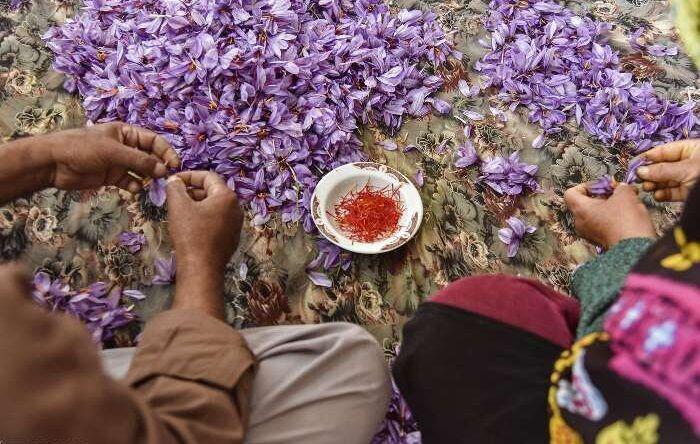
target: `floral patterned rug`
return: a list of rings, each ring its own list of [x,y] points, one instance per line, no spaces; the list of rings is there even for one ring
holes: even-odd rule
[[[371,160],[392,166],[412,178],[423,176],[422,197],[426,213],[420,233],[404,247],[382,256],[353,256],[351,268],[332,271],[332,288],[320,288],[309,281],[305,268],[318,254],[316,243],[300,226],[288,226],[273,218],[264,228],[246,227],[240,248],[227,270],[226,300],[229,321],[237,327],[339,321],[362,324],[382,342],[389,354],[399,340],[401,326],[422,300],[449,282],[467,275],[499,272],[534,277],[566,292],[572,270],[596,251],[575,236],[561,196],[567,187],[603,175],[626,171],[630,154],[611,152],[572,124],[540,150],[530,147],[539,130],[518,113],[509,113],[507,124],[488,113],[489,96],[461,97],[456,85],[460,79],[477,79],[473,65],[485,51],[477,40],[486,36],[483,25],[488,3],[481,0],[423,0],[393,5],[434,10],[445,28],[453,31],[456,45],[465,55],[461,65],[456,63],[442,73],[448,84],[440,96],[454,104],[453,115],[408,121],[394,138],[403,145],[413,144],[418,148],[409,152],[385,150],[375,142],[384,138],[377,128],[364,128],[360,134]],[[156,261],[170,258],[171,251],[163,209],[153,206],[145,195],[133,196],[115,189],[67,193],[49,189],[0,209],[0,259],[27,258],[37,269],[67,280],[76,289],[99,279],[141,290],[148,296],[135,308],[144,320],[166,307],[172,287],[152,285]],[[0,0],[0,137],[5,141],[85,124],[79,99],[62,90],[62,76],[52,71],[50,55],[40,37],[48,29],[76,13],[77,0]],[[652,80],[658,91],[669,100],[700,99],[700,82],[690,59],[681,50],[678,55],[661,57],[631,49],[627,37],[641,27],[650,43],[677,45],[666,0],[573,0],[564,3],[573,10],[613,24],[610,43],[620,52],[623,65],[639,80]],[[517,198],[503,198],[475,180],[479,171],[454,167],[454,152],[464,142],[463,123],[453,117],[465,109],[483,109],[488,118],[474,123],[471,139],[480,155],[506,155],[519,150],[523,161],[539,164],[538,180],[542,191]],[[497,233],[514,214],[536,228],[511,259]],[[658,205],[645,196],[660,230],[676,218],[677,206]],[[123,231],[143,233],[147,244],[135,254],[117,241]],[[141,326],[135,325],[118,337],[114,345],[131,345]]]

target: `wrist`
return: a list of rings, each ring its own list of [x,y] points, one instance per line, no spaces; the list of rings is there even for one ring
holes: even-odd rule
[[[656,239],[656,233],[644,232],[634,233],[624,234],[617,236],[611,239],[606,242],[606,249],[609,249],[624,241],[631,239]]]
[[[16,140],[7,144],[0,149],[0,204],[51,186],[54,168],[47,135],[38,137],[29,137]]]
[[[53,155],[51,143],[48,136],[37,137],[33,143],[29,143],[26,149],[26,154],[28,161],[28,168],[31,168],[36,174],[36,182],[39,188],[41,189],[53,186],[56,167],[56,163]]]
[[[212,265],[206,258],[199,258],[177,255],[175,298],[173,302],[173,308],[181,308],[196,309],[223,320],[224,268]]]

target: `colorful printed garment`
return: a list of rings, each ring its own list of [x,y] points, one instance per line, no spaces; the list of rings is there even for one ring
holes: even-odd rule
[[[626,280],[619,298],[606,314],[605,332],[591,334],[581,339],[569,350],[564,351],[555,364],[548,399],[551,416],[549,426],[551,443],[578,443],[589,442],[598,444],[627,443],[681,443],[700,442],[700,271],[697,250],[700,233],[697,216],[700,211],[700,189],[694,189],[680,225],[663,237],[637,264]]]

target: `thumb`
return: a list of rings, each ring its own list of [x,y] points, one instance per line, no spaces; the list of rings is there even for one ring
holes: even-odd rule
[[[676,162],[667,162],[657,163],[640,167],[637,171],[637,175],[642,179],[646,181],[659,183],[674,182],[681,182],[685,178],[688,166],[686,161],[680,161]]]
[[[570,211],[575,211],[588,205],[592,203],[596,203],[596,200],[588,195],[587,188],[587,184],[583,183],[568,189],[564,194],[564,199],[566,205]]]
[[[168,178],[166,191],[167,195],[168,209],[186,206],[193,202],[187,192],[186,186],[182,179],[174,175]]]

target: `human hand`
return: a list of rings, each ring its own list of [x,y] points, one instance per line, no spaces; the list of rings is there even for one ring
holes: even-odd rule
[[[173,307],[198,309],[218,318],[223,319],[223,284],[225,267],[239,242],[243,218],[235,193],[229,188],[218,174],[206,171],[185,171],[169,177],[167,188],[168,220],[170,235],[175,248],[177,285]]]
[[[632,187],[623,183],[617,185],[612,195],[606,199],[595,198],[588,196],[586,184],[580,184],[567,190],[564,196],[566,204],[574,216],[576,232],[582,237],[605,248],[609,248],[625,239],[639,237],[656,237],[656,233],[652,224],[650,215]]]
[[[230,189],[218,174],[206,171],[185,171],[172,176],[168,179],[167,192],[169,230],[176,251],[178,270],[180,266],[189,263],[200,267],[204,265],[212,266],[223,271],[239,242],[243,218],[235,193]]]
[[[640,167],[637,171],[637,175],[644,180],[643,187],[645,191],[654,191],[654,198],[659,201],[684,201],[700,175],[700,139],[688,139],[669,143],[664,145],[658,146],[646,152],[643,156],[653,163],[649,165]]]
[[[113,122],[76,129],[57,132],[37,137],[32,143],[49,162],[48,181],[50,186],[68,190],[94,188],[105,185],[115,185],[132,192],[138,192],[142,187],[141,181],[127,173],[133,172],[142,177],[160,178],[166,175],[168,168],[176,168],[181,164],[178,155],[163,137],[145,129],[119,122]]]

